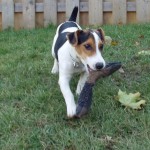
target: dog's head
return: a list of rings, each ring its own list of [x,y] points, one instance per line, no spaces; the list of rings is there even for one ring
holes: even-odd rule
[[[99,70],[105,67],[105,62],[102,56],[103,47],[105,40],[104,31],[101,29],[97,29],[99,30],[78,30],[75,32],[69,33],[67,36],[67,38],[72,46],[75,47],[78,57],[80,58],[82,62],[85,66],[87,71],[94,70]]]

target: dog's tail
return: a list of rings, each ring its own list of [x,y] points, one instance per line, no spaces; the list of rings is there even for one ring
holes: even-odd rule
[[[73,21],[76,22],[76,20],[78,12],[78,8],[79,7],[75,6],[69,19],[69,21]]]

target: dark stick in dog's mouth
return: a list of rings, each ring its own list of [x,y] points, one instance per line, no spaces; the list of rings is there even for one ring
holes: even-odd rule
[[[93,90],[92,92],[93,87],[98,79],[100,79],[104,77],[106,77],[112,74],[116,71],[122,66],[121,63],[122,62],[114,62],[110,63],[107,63],[105,68],[96,71],[91,69],[90,68],[87,64],[87,66],[89,70],[89,75],[88,79],[85,84],[82,90],[78,100],[78,104],[77,106],[75,118],[80,118],[88,113],[91,107],[92,101]]]

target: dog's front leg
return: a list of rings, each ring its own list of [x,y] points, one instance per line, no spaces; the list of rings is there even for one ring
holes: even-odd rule
[[[56,57],[54,60],[54,63],[51,73],[54,74],[58,73],[59,71],[58,63]]]
[[[76,94],[79,95],[80,95],[80,94],[85,83],[89,74],[87,72],[83,72],[82,74],[81,72],[80,78],[78,82],[77,89],[76,90]]]
[[[72,75],[65,75],[60,73],[59,76],[59,82],[60,88],[66,103],[67,111],[67,115],[70,119],[71,118],[75,115],[76,111],[76,105],[74,99],[74,97],[70,89],[69,82],[70,80]]]

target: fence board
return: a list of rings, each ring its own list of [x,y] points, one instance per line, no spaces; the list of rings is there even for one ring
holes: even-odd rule
[[[136,0],[136,12],[137,22],[141,23],[150,22],[150,0]]]
[[[89,8],[88,6],[88,2],[80,2],[79,6],[80,8],[80,12],[88,12]]]
[[[15,12],[18,12],[16,13],[21,12],[23,11],[22,3],[15,3],[14,8],[15,6]]]
[[[51,23],[55,24],[56,26],[57,22],[57,1],[55,0],[44,0],[44,25],[45,27],[49,25]]]
[[[36,3],[35,6],[35,12],[36,12],[40,13],[41,11],[41,13],[44,12],[44,3]],[[49,9],[50,9],[50,8],[49,7]],[[56,9],[56,11],[57,11],[57,10]],[[53,13],[54,13],[54,12],[53,11]]]
[[[58,9],[57,11],[60,12],[65,12],[66,8],[66,4],[63,2],[58,2],[58,7],[57,5]]]
[[[112,12],[113,8],[112,2],[103,2],[103,12]],[[80,12],[88,12],[89,10],[89,6],[88,2],[80,2],[79,4]],[[136,2],[127,2],[127,11],[130,12],[135,12],[136,10]],[[58,2],[56,8],[57,6],[56,10],[57,8],[57,12],[65,12],[66,10],[66,3],[62,2]],[[38,12],[44,12],[44,3],[36,3],[35,7],[35,11]],[[22,3],[15,3],[14,6],[15,4],[14,12],[21,12],[23,11],[23,7]],[[0,2],[0,12],[2,12],[2,6]]]
[[[13,0],[9,0],[5,1],[7,0],[2,0],[2,29],[5,29],[10,27],[13,28],[14,26],[14,4]]]
[[[99,25],[104,23],[109,24],[141,23],[150,22],[150,0],[108,0],[65,0],[0,0],[0,30],[10,27],[20,28],[24,27],[25,28],[31,28],[47,26],[50,22],[55,24],[60,23],[66,19],[67,20],[70,16],[71,13],[74,6],[79,6],[80,15],[81,19],[80,20],[80,24],[88,25],[90,24]],[[79,15],[77,19],[79,22]],[[66,17],[64,16],[66,11]]]
[[[126,7],[127,5],[126,0],[113,0],[113,23],[116,24],[125,24],[127,19],[127,11]]]
[[[79,0],[66,0],[66,20],[68,20],[74,7],[77,6],[79,7]],[[77,21],[78,23],[79,21],[79,14],[78,12]],[[80,11],[80,10],[79,9],[79,11]]]
[[[136,10],[136,3],[134,2],[127,2],[127,11],[130,12],[135,12]]]
[[[89,2],[89,24],[92,25],[96,24],[100,25],[103,24],[103,2],[102,4],[103,0],[92,0],[90,1]]]
[[[24,28],[30,29],[35,28],[35,0],[24,0],[22,1],[23,7],[23,22]]]
[[[112,2],[103,2],[103,11],[106,12],[111,12],[112,10]]]

